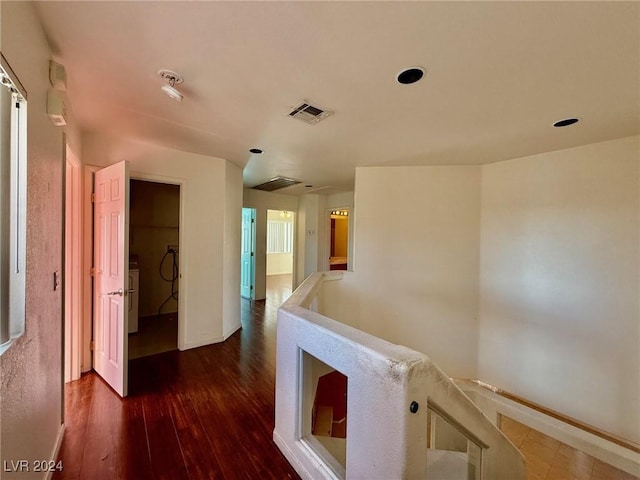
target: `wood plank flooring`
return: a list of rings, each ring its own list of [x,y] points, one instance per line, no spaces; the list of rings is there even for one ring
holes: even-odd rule
[[[274,290],[267,300],[254,302],[242,298],[242,329],[224,343],[181,352],[173,351],[130,361],[130,396],[122,400],[93,372],[66,386],[66,431],[58,459],[63,461],[64,470],[54,474],[53,479],[107,480],[120,479],[144,480],[217,479],[223,480],[250,479],[295,479],[299,478],[271,440],[274,426],[275,332],[277,308],[285,296],[288,278],[269,278],[268,288]],[[638,479],[514,421],[505,418],[501,427],[526,456],[528,480],[623,480]]]
[[[122,400],[94,373],[85,374],[80,380],[66,385],[66,431],[58,459],[63,461],[64,470],[55,474],[53,479],[130,479],[141,480],[164,479],[295,479],[299,478],[272,441],[274,424],[275,358],[275,321],[276,303],[243,301],[242,318],[243,328],[224,343],[181,352],[173,351],[130,361],[130,396]]]

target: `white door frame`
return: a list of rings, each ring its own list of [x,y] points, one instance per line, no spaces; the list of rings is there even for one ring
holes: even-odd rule
[[[82,267],[82,189],[81,164],[65,140],[65,210],[64,214],[65,222],[65,236],[64,297],[64,380],[67,382],[79,379],[82,367],[82,338],[83,334],[82,309],[83,305],[81,273]]]

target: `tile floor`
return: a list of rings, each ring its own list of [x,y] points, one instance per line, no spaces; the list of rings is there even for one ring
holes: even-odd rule
[[[501,428],[507,436],[522,452],[526,459],[528,480],[638,480],[639,478],[611,466],[587,454],[558,441],[509,418],[502,416]]]
[[[129,334],[129,360],[174,350],[177,350],[178,313],[169,313],[165,314],[143,317],[139,317],[139,327],[138,332]]]

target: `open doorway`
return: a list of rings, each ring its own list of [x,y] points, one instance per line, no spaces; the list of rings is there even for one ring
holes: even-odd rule
[[[180,230],[180,185],[161,183],[132,179],[130,183],[129,274],[129,288],[132,292],[128,297],[129,323],[129,360],[141,357],[178,349],[178,330]]]
[[[340,209],[330,211],[330,247],[329,270],[347,270],[349,262],[348,254],[349,236],[349,209]]]
[[[292,293],[293,277],[294,218],[295,213],[291,211],[279,210],[267,210],[267,220],[266,271],[266,298],[268,303],[278,305],[285,301]]]

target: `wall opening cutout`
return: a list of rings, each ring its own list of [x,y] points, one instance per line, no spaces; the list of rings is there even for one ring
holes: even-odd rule
[[[300,427],[301,437],[332,470],[340,478],[346,477],[347,408],[348,377],[301,349],[302,363],[302,384],[301,399],[302,423]]]

